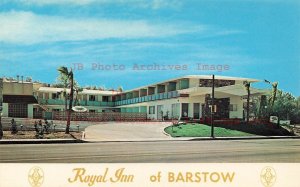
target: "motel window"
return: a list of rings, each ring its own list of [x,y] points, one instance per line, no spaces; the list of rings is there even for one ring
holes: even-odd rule
[[[109,97],[107,96],[102,96],[102,101],[105,102],[109,102]]]
[[[89,110],[89,112],[94,113],[97,111],[95,110]]]
[[[155,114],[155,106],[149,106],[149,114]]]
[[[52,99],[58,99],[59,98],[59,94],[57,93],[52,93]]]
[[[89,97],[89,101],[96,101],[96,96],[94,95],[90,95]]]
[[[237,111],[237,104],[230,104],[230,111]]]
[[[52,109],[53,112],[59,112],[61,110],[59,109]]]

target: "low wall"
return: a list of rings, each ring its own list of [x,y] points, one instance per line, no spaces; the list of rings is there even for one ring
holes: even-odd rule
[[[111,112],[86,112],[82,113],[76,112],[72,112],[71,117],[71,121],[93,121],[97,122],[110,121],[146,121],[147,119],[147,113],[131,113]],[[45,118],[49,120],[66,120],[67,118],[67,112],[63,111],[58,111],[60,112],[43,112],[43,114],[38,116],[36,114],[36,119],[43,119]]]

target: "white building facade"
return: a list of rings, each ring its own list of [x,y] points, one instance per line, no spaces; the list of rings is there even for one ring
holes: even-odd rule
[[[115,106],[120,108],[122,112],[147,112],[148,119],[162,119],[163,117],[169,119],[182,117],[195,119],[199,119],[210,116],[212,85],[212,76],[200,75],[191,75],[169,80],[124,92],[116,96]],[[246,78],[216,76],[215,79],[215,117],[221,119],[244,118],[244,99],[247,93],[244,83],[246,81],[252,83],[259,82],[259,80]],[[251,95],[261,95],[265,93],[265,90],[261,90],[253,88],[250,88]]]
[[[148,119],[157,120],[179,118],[190,118],[198,120],[210,117],[211,108],[212,76],[204,75],[189,75],[141,87],[123,92],[94,90],[83,89],[74,94],[74,106],[84,106],[90,113],[112,112],[129,113],[146,113]],[[23,107],[27,106],[26,109],[28,115],[20,115],[20,117],[35,118],[40,118],[42,113],[46,112],[50,113],[56,111],[64,111],[67,103],[65,97],[69,93],[69,89],[59,88],[55,88],[38,83],[20,82],[13,82],[5,81],[3,94],[4,98],[3,107],[3,116],[14,117],[18,117],[19,114],[14,114],[7,112],[14,110],[10,110],[8,105],[13,106],[17,104],[11,100],[15,97],[22,95],[27,97],[32,96],[36,99],[36,102],[29,102],[22,104]],[[215,76],[215,117],[218,119],[244,118],[244,104],[247,93],[244,83],[246,81],[252,83],[259,82],[259,80],[246,78],[218,76]],[[251,95],[261,95],[265,94],[265,90],[261,90],[251,87]],[[5,103],[5,101],[10,102],[12,104]]]

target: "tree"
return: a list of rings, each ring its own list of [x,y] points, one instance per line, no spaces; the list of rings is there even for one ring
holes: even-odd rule
[[[277,97],[278,97],[276,101],[275,100],[274,105],[270,112],[273,115],[277,115],[279,119],[286,120],[296,119],[299,113],[299,108],[297,108],[297,100],[291,93],[280,91],[282,90],[278,90]],[[294,120],[293,120],[294,122],[296,121]]]
[[[254,117],[255,119],[260,118],[261,114],[261,109],[260,111],[261,104],[260,106],[261,102],[261,98],[260,98],[257,96],[253,96],[251,97],[252,103],[252,104],[250,108],[250,112],[248,113],[253,114],[254,114]]]
[[[2,123],[1,119],[2,121],[2,110],[3,96],[3,80],[4,79],[0,78],[0,108],[1,106],[0,113],[0,139],[2,139],[3,135],[3,130]]]
[[[274,105],[276,99],[278,87],[278,82],[275,82],[271,83],[270,81],[266,80],[264,80],[265,82],[271,85],[272,85],[272,94],[270,98],[269,97],[269,101],[271,108],[272,109]]]
[[[69,105],[69,109],[67,111],[67,124],[65,133],[68,134],[69,134],[70,125],[72,109],[73,100],[74,92],[74,75],[72,69],[69,71],[67,67],[62,66],[57,69],[61,76],[65,76],[66,77],[68,82],[70,86],[70,90]]]
[[[117,89],[118,92],[123,92],[123,87],[121,86],[120,85]]]
[[[79,92],[83,91],[83,88],[80,87],[77,81],[74,80],[74,92],[76,93],[75,96],[74,106],[79,105],[79,101],[78,98]]]
[[[102,91],[106,90],[105,86],[98,86],[98,90]],[[96,85],[95,88],[96,90]]]
[[[295,107],[295,111],[293,115],[291,117],[292,122],[295,124],[300,124],[300,95],[296,100]]]
[[[68,76],[66,74],[62,73],[58,70],[60,73],[58,78],[57,79],[58,83],[52,86],[60,88],[64,88],[63,92],[62,93],[65,100],[65,111],[67,111],[67,101],[68,99],[67,90],[66,90],[68,86]]]
[[[246,119],[246,123],[249,124],[249,120],[250,106],[250,91],[251,83],[247,81],[246,82],[245,80],[244,85],[247,91],[247,104],[246,108],[247,114]]]

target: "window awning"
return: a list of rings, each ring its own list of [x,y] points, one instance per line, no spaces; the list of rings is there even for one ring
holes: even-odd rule
[[[38,103],[38,102],[34,96],[30,95],[3,95],[3,103],[11,103],[28,104],[33,104]]]

